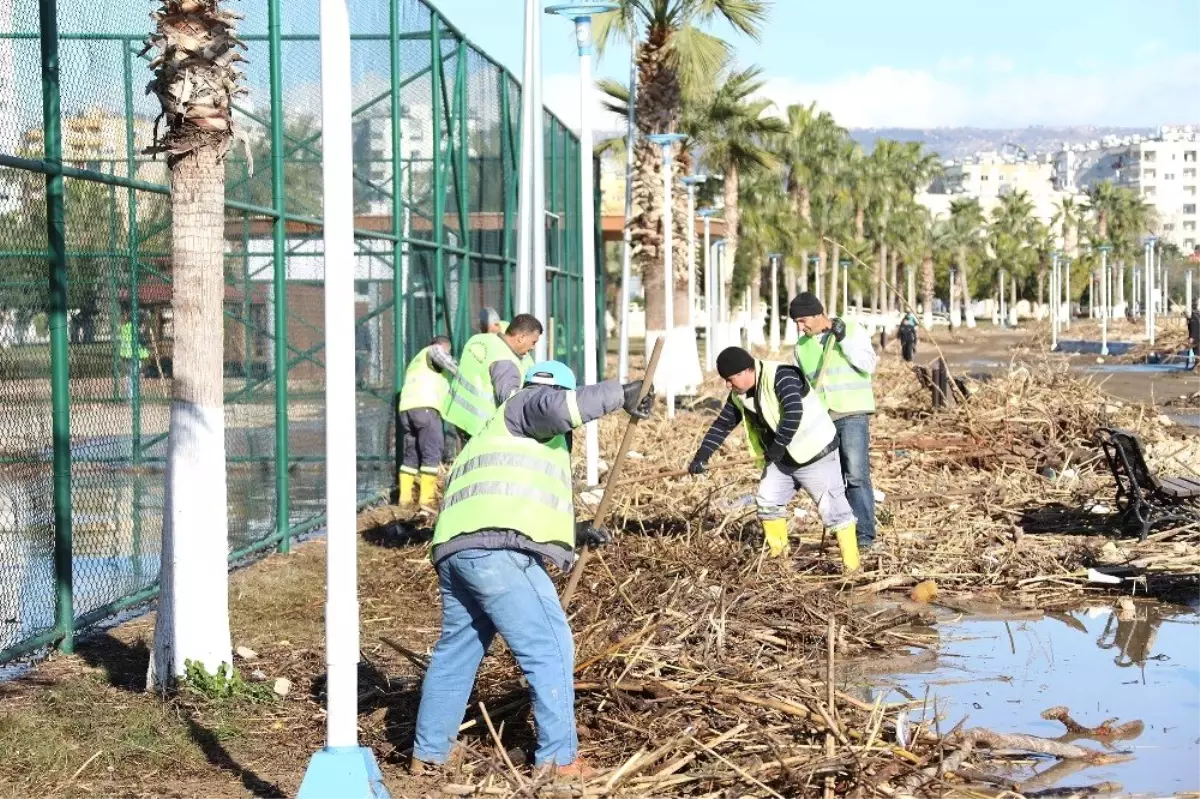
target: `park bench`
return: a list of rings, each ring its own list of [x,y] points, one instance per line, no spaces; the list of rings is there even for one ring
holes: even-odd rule
[[[1145,540],[1153,526],[1166,521],[1189,521],[1200,517],[1200,478],[1159,476],[1153,473],[1146,462],[1144,448],[1138,436],[1130,431],[1106,427],[1096,430],[1095,439],[1103,451],[1116,484],[1116,502],[1123,524],[1132,527],[1136,522],[1141,540]]]

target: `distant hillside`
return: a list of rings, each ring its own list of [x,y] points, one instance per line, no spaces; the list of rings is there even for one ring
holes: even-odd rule
[[[1061,148],[1063,142],[1084,143],[1110,135],[1127,136],[1136,134],[1153,135],[1157,132],[1155,128],[1107,127],[1082,127],[1031,127],[1015,129],[955,128],[912,129],[908,128],[878,128],[850,129],[851,136],[870,151],[877,139],[892,139],[902,141],[919,141],[943,158],[960,158],[982,151],[998,151],[1008,142],[1026,149],[1029,154],[1050,152]]]

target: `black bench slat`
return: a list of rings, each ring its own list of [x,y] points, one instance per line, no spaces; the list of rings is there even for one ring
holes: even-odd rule
[[[1200,487],[1196,486],[1181,478],[1173,477],[1160,477],[1158,480],[1160,489],[1164,494],[1177,499],[1183,499],[1200,496]]]

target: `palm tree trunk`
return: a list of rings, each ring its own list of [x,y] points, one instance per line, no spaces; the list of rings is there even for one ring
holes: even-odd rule
[[[840,244],[835,242],[833,245],[832,257],[829,269],[829,288],[828,301],[825,303],[826,309],[830,316],[837,316],[838,300],[839,278]]]
[[[932,330],[933,326],[934,280],[934,260],[931,253],[926,253],[922,260],[922,285],[923,307],[923,325],[926,330]]]
[[[891,267],[890,278],[891,286],[888,294],[889,298],[888,311],[899,310],[902,304],[901,299],[899,279],[899,251],[894,248],[891,252]]]
[[[970,329],[976,328],[976,321],[973,310],[968,278],[968,265],[966,249],[962,248],[959,253],[958,275],[960,292],[962,300],[966,326]]]
[[[809,251],[803,248],[799,253],[800,264],[799,265],[799,280],[797,288],[799,292],[806,292],[811,290],[810,285],[810,278]]]
[[[725,229],[726,253],[727,263],[735,264],[739,238],[740,209],[738,200],[739,194],[739,174],[736,166],[731,165],[726,171],[723,187]]]
[[[1035,313],[1036,318],[1041,319],[1043,315],[1043,310],[1045,307],[1045,283],[1048,271],[1047,266],[1044,261],[1040,261],[1037,277],[1037,309]]]
[[[1124,307],[1126,302],[1125,279],[1126,266],[1124,262],[1120,262],[1117,267],[1117,276],[1116,285],[1114,291],[1117,307],[1122,309],[1120,315],[1124,316]]]
[[[1017,303],[1018,299],[1017,279],[1015,274],[1009,276],[1011,289],[1010,293],[1009,316],[1010,323],[1013,327],[1017,327],[1018,319]]]
[[[161,554],[160,593],[148,685],[162,684],[185,674],[185,659],[200,663],[211,673],[232,661],[228,606],[228,534],[223,372],[224,169],[217,146],[206,143],[174,162],[171,172],[174,368],[173,391],[170,415]]]
[[[662,263],[662,249],[664,244],[662,182],[662,155],[659,147],[639,137],[635,145],[635,165],[633,195],[633,207],[640,210],[629,223],[635,263],[641,273],[644,296],[646,331],[660,331],[665,329],[665,284]]]

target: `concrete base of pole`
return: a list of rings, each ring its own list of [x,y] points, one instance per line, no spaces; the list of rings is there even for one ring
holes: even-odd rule
[[[676,327],[671,334],[669,344],[664,350],[664,355],[669,350],[671,358],[664,358],[660,361],[655,378],[656,395],[666,397],[668,390],[673,397],[690,397],[696,395],[704,379],[700,363],[700,352],[694,329],[687,327]],[[647,330],[645,340],[645,353],[652,352],[656,340],[664,334],[661,330],[651,331]]]
[[[371,749],[364,747],[328,747],[316,753],[310,762],[297,795],[298,799],[389,799],[389,794],[383,782],[382,776]]]

